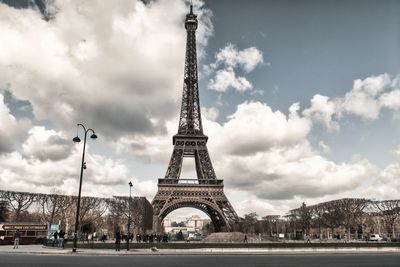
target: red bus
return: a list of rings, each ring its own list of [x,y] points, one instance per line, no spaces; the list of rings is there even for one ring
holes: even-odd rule
[[[20,233],[20,244],[42,244],[47,238],[47,225],[40,224],[34,223],[15,223],[9,222],[11,223],[0,223],[0,244],[13,244],[14,238],[14,234],[18,229]]]

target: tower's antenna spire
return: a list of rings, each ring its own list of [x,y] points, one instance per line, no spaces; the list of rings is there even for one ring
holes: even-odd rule
[[[191,0],[190,10],[190,14],[193,14],[193,7],[192,2]]]

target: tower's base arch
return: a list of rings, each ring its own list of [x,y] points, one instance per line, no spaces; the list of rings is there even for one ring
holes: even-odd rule
[[[183,179],[159,179],[158,187],[158,191],[152,203],[153,209],[153,230],[158,233],[162,231],[161,223],[168,214],[177,209],[188,207],[197,209],[202,211],[210,217],[216,232],[225,231],[229,231],[232,229],[232,225],[237,221],[237,216],[230,204],[223,191],[223,187],[222,180],[213,180],[206,183],[182,183]]]
[[[228,227],[228,222],[223,219],[225,217],[218,211],[218,207],[217,207],[208,201],[202,200],[195,202],[189,200],[181,199],[177,199],[165,206],[158,216],[158,217],[161,222],[172,212],[179,209],[184,208],[192,208],[197,209],[205,213],[211,220],[213,225],[216,232],[225,231]]]

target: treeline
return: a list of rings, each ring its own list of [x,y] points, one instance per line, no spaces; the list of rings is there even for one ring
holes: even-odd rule
[[[265,216],[259,219],[257,213],[250,213],[245,215],[241,222],[241,231],[248,233],[260,234],[272,239],[282,238],[297,239],[306,239],[310,238],[327,239],[333,238],[344,239],[367,239],[370,234],[378,234],[388,239],[399,239],[400,235],[400,200],[392,200],[376,201],[368,199],[358,198],[344,198],[308,206],[304,203],[298,208],[290,210],[286,216],[272,215]]]
[[[45,224],[61,224],[62,228],[70,235],[75,227],[76,210],[77,196],[66,195],[59,192],[55,191],[50,194],[45,194],[24,192],[6,191],[0,190],[0,222],[35,222]],[[131,222],[131,231],[143,233],[152,228],[152,209],[151,205],[145,197],[132,197],[129,204],[129,197],[115,196],[111,198],[87,197],[83,196],[81,200],[79,217],[81,232],[108,232],[106,234],[111,235],[117,231],[127,231],[126,227],[130,208]]]

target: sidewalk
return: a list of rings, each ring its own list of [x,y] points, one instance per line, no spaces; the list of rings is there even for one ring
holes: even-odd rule
[[[77,253],[73,253],[71,248],[66,249],[51,247],[44,247],[41,245],[22,245],[17,249],[13,249],[13,246],[9,245],[2,245],[0,248],[0,254],[9,254],[18,253],[27,254],[50,255],[101,255],[116,256],[139,255],[210,255],[236,255],[240,254],[244,255],[277,254],[314,254],[318,253],[329,254],[334,254],[338,253],[347,254],[362,254],[381,253],[400,254],[400,248],[275,248],[248,248],[213,248],[191,249],[161,249],[157,251],[153,251],[150,249],[133,249],[129,251],[123,250],[117,252],[111,249],[81,249],[78,247]]]

